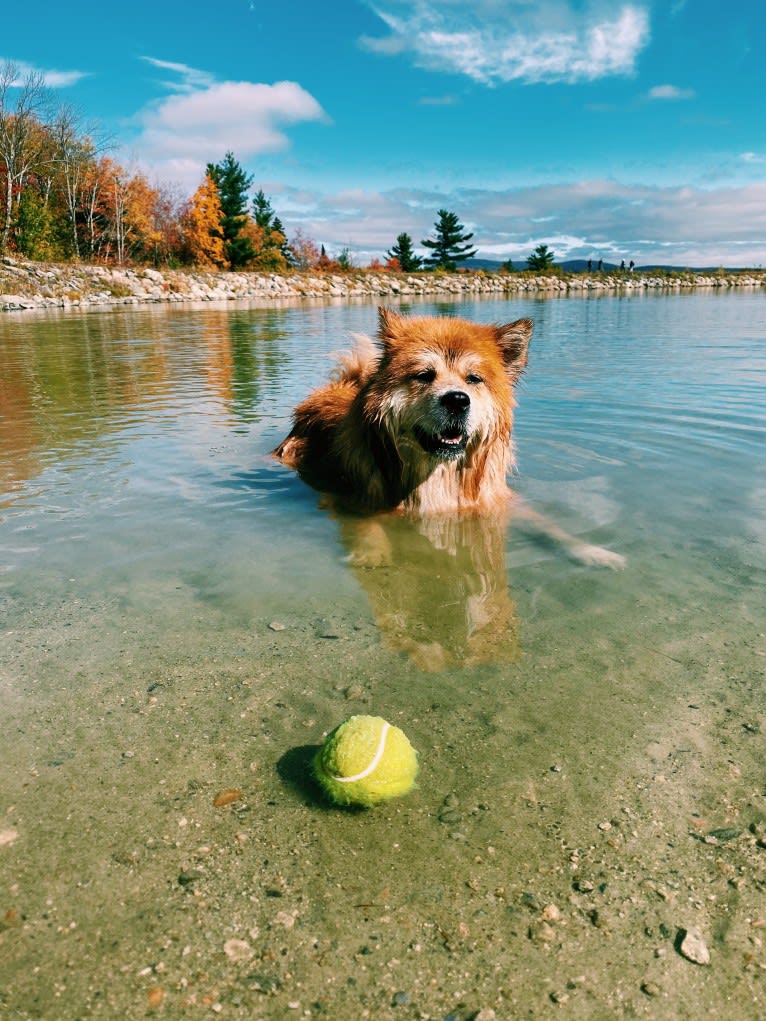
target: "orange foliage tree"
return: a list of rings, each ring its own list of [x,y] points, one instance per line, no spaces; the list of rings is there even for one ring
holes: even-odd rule
[[[182,216],[183,245],[187,259],[193,264],[204,267],[227,268],[228,263],[225,257],[222,223],[223,212],[218,188],[210,174],[206,174],[205,178],[193,195]]]

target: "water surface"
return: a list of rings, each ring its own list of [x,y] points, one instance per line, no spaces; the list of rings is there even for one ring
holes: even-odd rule
[[[372,1016],[464,1017],[491,1007],[499,1017],[546,1017],[564,995],[571,1017],[716,1017],[731,997],[760,998],[763,952],[754,923],[763,918],[766,854],[757,844],[766,816],[762,751],[766,561],[766,295],[757,293],[420,303],[412,309],[499,322],[530,315],[537,323],[516,417],[517,491],[576,538],[623,553],[628,567],[618,572],[582,566],[514,521],[410,526],[390,521],[370,535],[322,510],[316,495],[268,456],[289,427],[293,404],[328,374],[328,354],[375,327],[375,307],[365,304],[255,309],[235,306],[7,316],[0,323],[0,709],[0,1015],[23,1018],[142,1017],[161,995],[170,1017],[213,1008],[225,1017]],[[421,755],[420,787],[409,798],[361,815],[326,807],[305,777],[306,760],[327,730],[355,711],[379,714],[404,727]],[[695,967],[680,954],[678,933],[699,927],[714,963]],[[243,795],[224,809],[212,802],[227,787]]]

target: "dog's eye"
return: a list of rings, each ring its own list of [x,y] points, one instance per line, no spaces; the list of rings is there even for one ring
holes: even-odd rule
[[[483,377],[476,373],[471,372],[466,377],[466,382],[473,385],[479,384],[483,383]]]
[[[433,368],[427,368],[414,373],[412,377],[415,381],[422,383],[431,383],[435,380],[436,373]]]

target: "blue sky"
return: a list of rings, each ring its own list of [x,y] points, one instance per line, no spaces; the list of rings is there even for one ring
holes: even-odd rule
[[[231,150],[271,199],[290,235],[298,228],[334,254],[346,247],[360,266],[385,252],[404,230],[418,243],[430,234],[439,207],[455,211],[486,258],[512,258],[519,266],[538,243],[547,243],[560,259],[584,257],[684,265],[766,266],[766,3],[750,0],[724,6],[712,0],[470,0],[338,0],[333,3],[223,0],[216,3],[134,0],[127,6],[73,0],[57,5],[12,4],[4,14],[0,58],[43,73],[60,101],[71,105],[117,147],[115,158],[191,195],[207,164]]]

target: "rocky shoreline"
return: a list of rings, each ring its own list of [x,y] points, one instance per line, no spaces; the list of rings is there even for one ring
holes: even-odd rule
[[[262,305],[301,300],[364,299],[451,295],[502,295],[534,292],[579,295],[604,292],[632,294],[650,291],[682,291],[705,288],[721,290],[763,288],[766,284],[766,273],[756,271],[701,273],[691,271],[677,274],[608,273],[554,274],[472,272],[403,274],[385,271],[353,270],[344,273],[292,272],[285,274],[197,271],[40,263],[5,257],[0,262],[0,312],[153,303],[245,300]]]

